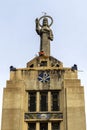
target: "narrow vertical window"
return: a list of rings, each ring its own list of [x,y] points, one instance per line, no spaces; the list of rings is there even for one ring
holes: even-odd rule
[[[40,130],[48,130],[48,123],[40,123]]]
[[[32,112],[32,111],[36,111],[36,93],[34,92],[29,92],[28,99],[28,110]]]
[[[52,130],[60,130],[60,123],[59,122],[56,122],[52,123]]]
[[[47,92],[41,92],[40,105],[40,110],[43,111],[47,111],[48,109],[48,97]]]
[[[36,130],[36,124],[34,123],[28,123],[28,130]]]
[[[52,95],[52,111],[59,111],[59,92],[55,92],[55,91],[51,93]]]

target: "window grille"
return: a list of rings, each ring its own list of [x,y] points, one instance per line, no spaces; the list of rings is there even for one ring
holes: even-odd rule
[[[47,92],[43,92],[41,93],[40,106],[40,110],[43,111],[47,111],[48,109],[48,97]]]
[[[36,93],[34,92],[29,92],[28,99],[28,107],[29,105],[28,110],[32,112],[32,111],[36,111]]]
[[[52,123],[52,130],[60,130],[60,123],[59,122],[56,122]]]
[[[52,111],[59,111],[59,92],[53,92],[51,93],[52,95]]]

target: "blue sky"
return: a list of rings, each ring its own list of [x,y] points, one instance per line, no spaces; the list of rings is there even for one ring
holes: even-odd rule
[[[9,74],[9,66],[13,65],[17,68],[19,68],[26,67],[26,63],[34,57],[39,51],[40,40],[38,35],[36,34],[35,29],[35,21],[36,17],[40,17],[44,14],[41,12],[47,12],[47,14],[53,17],[54,22],[52,26],[52,28],[54,35],[54,40],[51,44],[51,55],[63,62],[65,68],[66,67],[70,67],[74,64],[77,64],[80,71],[78,72],[78,76],[81,80],[81,84],[84,85],[85,92],[85,96],[86,110],[87,112],[87,78],[86,80],[87,74],[87,59],[86,61],[87,55],[87,0],[60,0],[62,1],[54,0],[3,0],[1,1],[0,2],[0,62],[0,92],[1,90],[0,99],[0,116],[1,118],[2,102],[2,95],[3,89],[6,85],[6,80],[9,80],[10,75]]]

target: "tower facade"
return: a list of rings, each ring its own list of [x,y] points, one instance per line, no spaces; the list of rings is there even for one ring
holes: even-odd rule
[[[40,50],[39,55],[27,63],[26,68],[14,68],[12,65],[10,68],[10,79],[7,81],[6,88],[4,88],[3,98],[2,117],[2,126],[1,130],[74,130],[86,130],[85,117],[84,91],[84,87],[80,85],[82,84],[78,78],[78,74],[77,67],[75,64],[72,68],[63,67],[63,63],[50,55],[50,39],[52,42],[53,38],[53,34],[51,29],[50,28],[53,22],[53,19],[49,16],[43,16],[39,19],[36,19],[36,31],[40,37]],[[48,22],[48,19],[50,19],[51,23]],[[41,24],[40,22],[42,19],[43,23]]]

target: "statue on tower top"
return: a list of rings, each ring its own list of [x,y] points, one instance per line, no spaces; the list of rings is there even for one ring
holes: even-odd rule
[[[52,17],[45,15],[41,17],[39,18],[40,19],[36,18],[36,31],[39,36],[40,34],[40,40],[41,38],[40,45],[40,51],[44,51],[45,55],[50,56],[50,39],[52,42],[53,38],[53,34],[51,29],[50,28],[51,24],[52,26],[53,21]],[[48,20],[49,18],[51,22],[50,21],[50,25]],[[42,19],[42,24],[40,23],[41,21]]]

